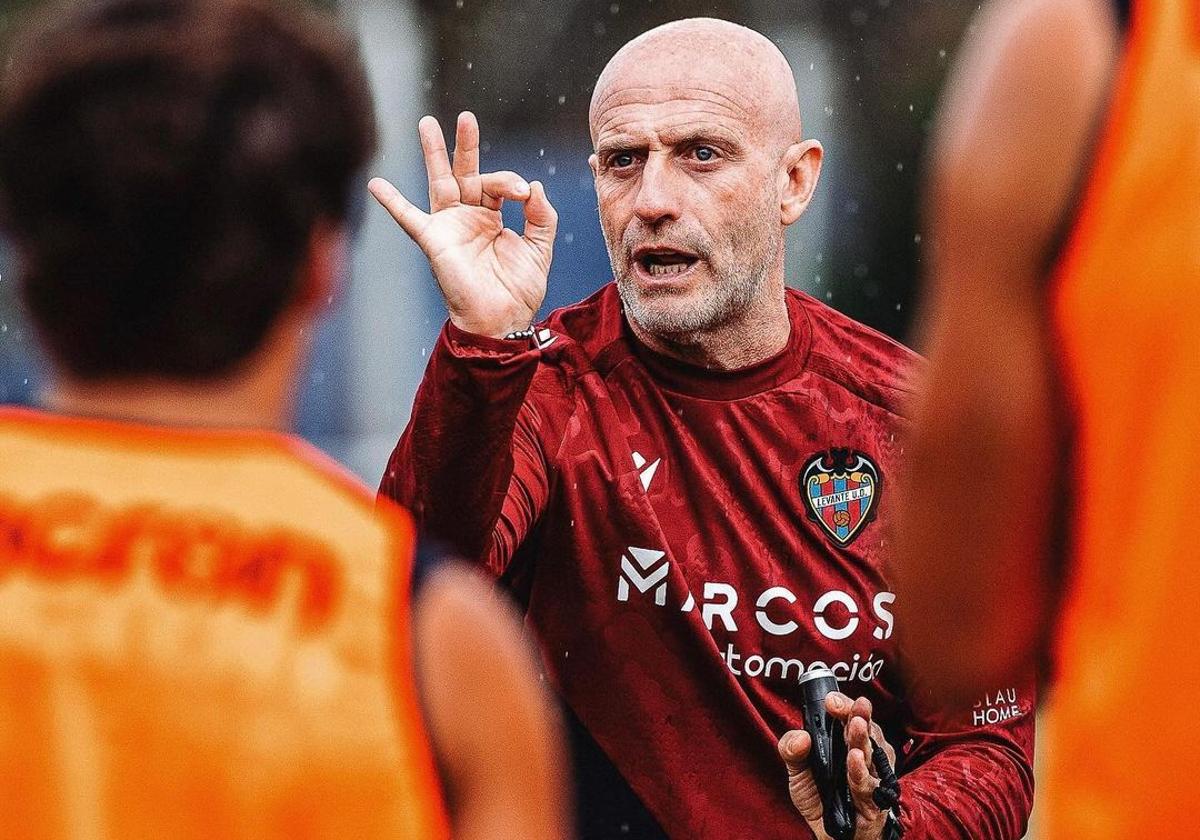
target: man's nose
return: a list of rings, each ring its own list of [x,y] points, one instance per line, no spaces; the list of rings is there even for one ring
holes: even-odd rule
[[[634,211],[642,222],[651,226],[663,221],[679,219],[679,203],[678,186],[669,162],[664,156],[651,153],[642,170]]]

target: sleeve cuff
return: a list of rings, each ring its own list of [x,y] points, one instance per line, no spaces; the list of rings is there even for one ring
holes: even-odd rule
[[[452,321],[447,320],[445,326],[445,337],[452,349],[458,349],[503,355],[515,355],[535,348],[529,339],[524,338],[512,340],[481,335],[469,332],[457,327]]]

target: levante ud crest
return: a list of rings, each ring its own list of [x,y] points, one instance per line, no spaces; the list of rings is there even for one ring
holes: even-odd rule
[[[861,532],[874,515],[880,492],[880,476],[876,465],[865,455],[855,450],[835,448],[817,453],[808,460],[801,475],[800,484],[809,515],[837,545],[848,546]]]

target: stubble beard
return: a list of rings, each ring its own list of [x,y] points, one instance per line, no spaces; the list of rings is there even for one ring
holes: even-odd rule
[[[616,284],[627,316],[645,332],[673,343],[698,344],[704,336],[736,322],[751,308],[777,261],[782,244],[783,232],[772,225],[773,218],[764,208],[736,229],[719,252],[708,243],[695,243],[690,249],[702,255],[710,276],[709,287],[703,295],[690,294],[683,300],[670,293],[645,295],[638,287],[633,268],[626,259],[622,269],[614,271]],[[760,237],[759,245],[739,261],[732,243]],[[617,252],[605,231],[605,238],[611,258]],[[620,246],[622,255],[631,254],[632,247]],[[764,227],[771,232],[763,237]]]

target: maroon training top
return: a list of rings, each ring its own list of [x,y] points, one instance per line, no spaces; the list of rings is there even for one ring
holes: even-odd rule
[[[1021,838],[1032,803],[1033,683],[1000,687],[972,708],[940,709],[906,683],[898,657],[893,595],[885,571],[905,398],[919,360],[904,347],[796,291],[786,293],[792,330],[785,350],[762,363],[732,373],[706,370],[667,359],[640,345],[626,325],[614,284],[586,300],[551,314],[538,334],[538,345],[474,336],[447,324],[430,359],[410,422],[388,465],[380,491],[413,510],[424,528],[499,575],[526,606],[549,675],[571,709],[670,836],[681,838],[798,838],[809,834],[789,800],[776,738],[799,724],[797,680],[812,665],[831,666],[848,695],[866,695],[899,757],[906,838]]]

